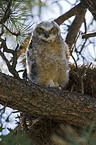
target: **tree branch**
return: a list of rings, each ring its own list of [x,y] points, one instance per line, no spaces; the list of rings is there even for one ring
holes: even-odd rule
[[[58,120],[63,120],[71,124],[82,126],[86,125],[86,123],[90,124],[92,120],[93,121],[96,121],[96,98],[92,98],[89,96],[76,93],[72,93],[58,89],[41,87],[39,86],[23,80],[18,80],[4,74],[0,73],[0,103],[3,105],[7,104],[6,105],[14,109],[16,109],[22,112],[26,112],[28,114],[43,117],[52,118]]]
[[[12,32],[6,27],[7,26],[3,24],[3,25],[6,29],[8,31],[13,35],[17,36],[20,35],[20,31],[16,32],[18,33]]]
[[[80,13],[85,10],[86,6],[81,4],[80,2],[79,4],[74,7],[70,10],[56,19],[54,21],[59,25],[60,25],[66,20],[71,17]]]
[[[14,77],[18,79],[20,79],[18,74],[15,68],[17,61],[16,57],[15,59],[16,55],[17,54],[14,54],[15,58],[14,56],[14,60],[12,64],[12,66],[2,51],[0,49],[0,55],[4,61],[5,61],[9,71],[11,72],[11,75],[12,73]]]
[[[70,27],[69,27],[67,36],[66,37],[66,42],[70,48],[71,48],[74,43],[75,43],[75,39],[80,28],[82,23],[83,23],[85,15],[86,10],[85,12],[85,10],[81,12],[82,13],[77,14],[73,22]]]
[[[96,0],[81,0],[81,3],[89,9],[89,11],[93,14],[95,21],[96,19]]]
[[[93,33],[85,34],[82,35],[82,39],[86,38],[87,39],[90,37],[95,37],[96,36],[96,32]]]
[[[72,45],[73,43],[74,45],[75,39],[76,37],[81,25],[84,20],[84,18],[86,10],[85,11],[86,8],[87,7],[80,3],[74,7],[70,10],[53,21],[55,21],[59,26],[61,24],[66,20],[72,16],[76,15],[76,16],[73,22],[69,28],[68,33],[66,38],[66,42],[71,49]]]
[[[17,73],[15,66],[16,68],[17,60],[17,50],[19,47],[19,46],[18,44],[16,48],[15,49],[15,50],[8,49],[6,44],[6,40],[5,40],[1,38],[0,39],[1,43],[2,41],[0,48],[0,49],[3,48],[3,51],[0,50],[0,55],[4,61],[5,61],[8,68],[8,69],[13,76],[18,79],[20,79],[19,76],[18,71]],[[12,63],[11,65],[10,60],[9,62],[4,53],[4,52],[10,53],[14,56],[11,58],[13,58]]]
[[[0,24],[1,24],[5,23],[10,16],[11,10],[10,9],[12,1],[13,0],[9,0],[6,11],[5,12],[2,19],[1,18]]]

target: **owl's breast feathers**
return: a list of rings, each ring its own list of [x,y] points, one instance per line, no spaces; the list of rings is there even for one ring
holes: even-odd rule
[[[62,38],[61,37],[56,40],[57,41],[51,42],[40,41],[38,40],[33,38],[29,46],[31,45],[31,48],[29,50],[29,70],[29,78],[32,82],[45,86],[49,86],[47,85],[53,86],[57,86],[61,85],[65,86],[67,83],[69,79],[68,67],[68,63],[65,54],[65,45]]]
[[[37,51],[37,55],[40,56],[44,55],[45,53],[46,57],[49,57],[50,59],[51,55],[56,57],[60,56],[61,57],[63,52],[64,54],[65,52],[65,45],[62,38],[60,36],[60,39],[56,39],[56,41],[52,42],[51,41],[49,42],[44,41],[40,40],[41,41],[36,40],[38,41],[35,40],[34,42],[34,46]],[[38,49],[37,47],[38,44]]]

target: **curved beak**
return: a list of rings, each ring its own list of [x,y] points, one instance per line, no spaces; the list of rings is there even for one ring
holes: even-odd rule
[[[49,32],[45,32],[44,35],[47,39],[49,36]]]

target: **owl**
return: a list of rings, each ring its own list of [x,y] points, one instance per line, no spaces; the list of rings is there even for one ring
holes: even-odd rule
[[[38,84],[42,86],[47,86],[56,87],[60,86],[64,87],[68,83],[69,77],[69,68],[65,53],[67,46],[62,37],[61,38],[61,34],[59,26],[56,22],[52,21],[43,21],[39,23],[38,23],[34,29],[32,33],[32,34],[28,47],[26,51],[26,63],[27,73],[28,79],[34,83]]]

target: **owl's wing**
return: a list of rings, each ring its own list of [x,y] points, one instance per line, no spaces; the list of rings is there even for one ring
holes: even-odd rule
[[[34,45],[34,41],[32,37],[31,38],[27,49],[26,58],[26,63],[27,71],[27,75],[30,80],[31,81],[36,83],[38,72],[38,67],[37,62],[36,51]]]
[[[70,56],[69,49],[69,48],[66,42],[64,42],[65,44],[65,54],[68,61],[69,59],[69,54]]]

